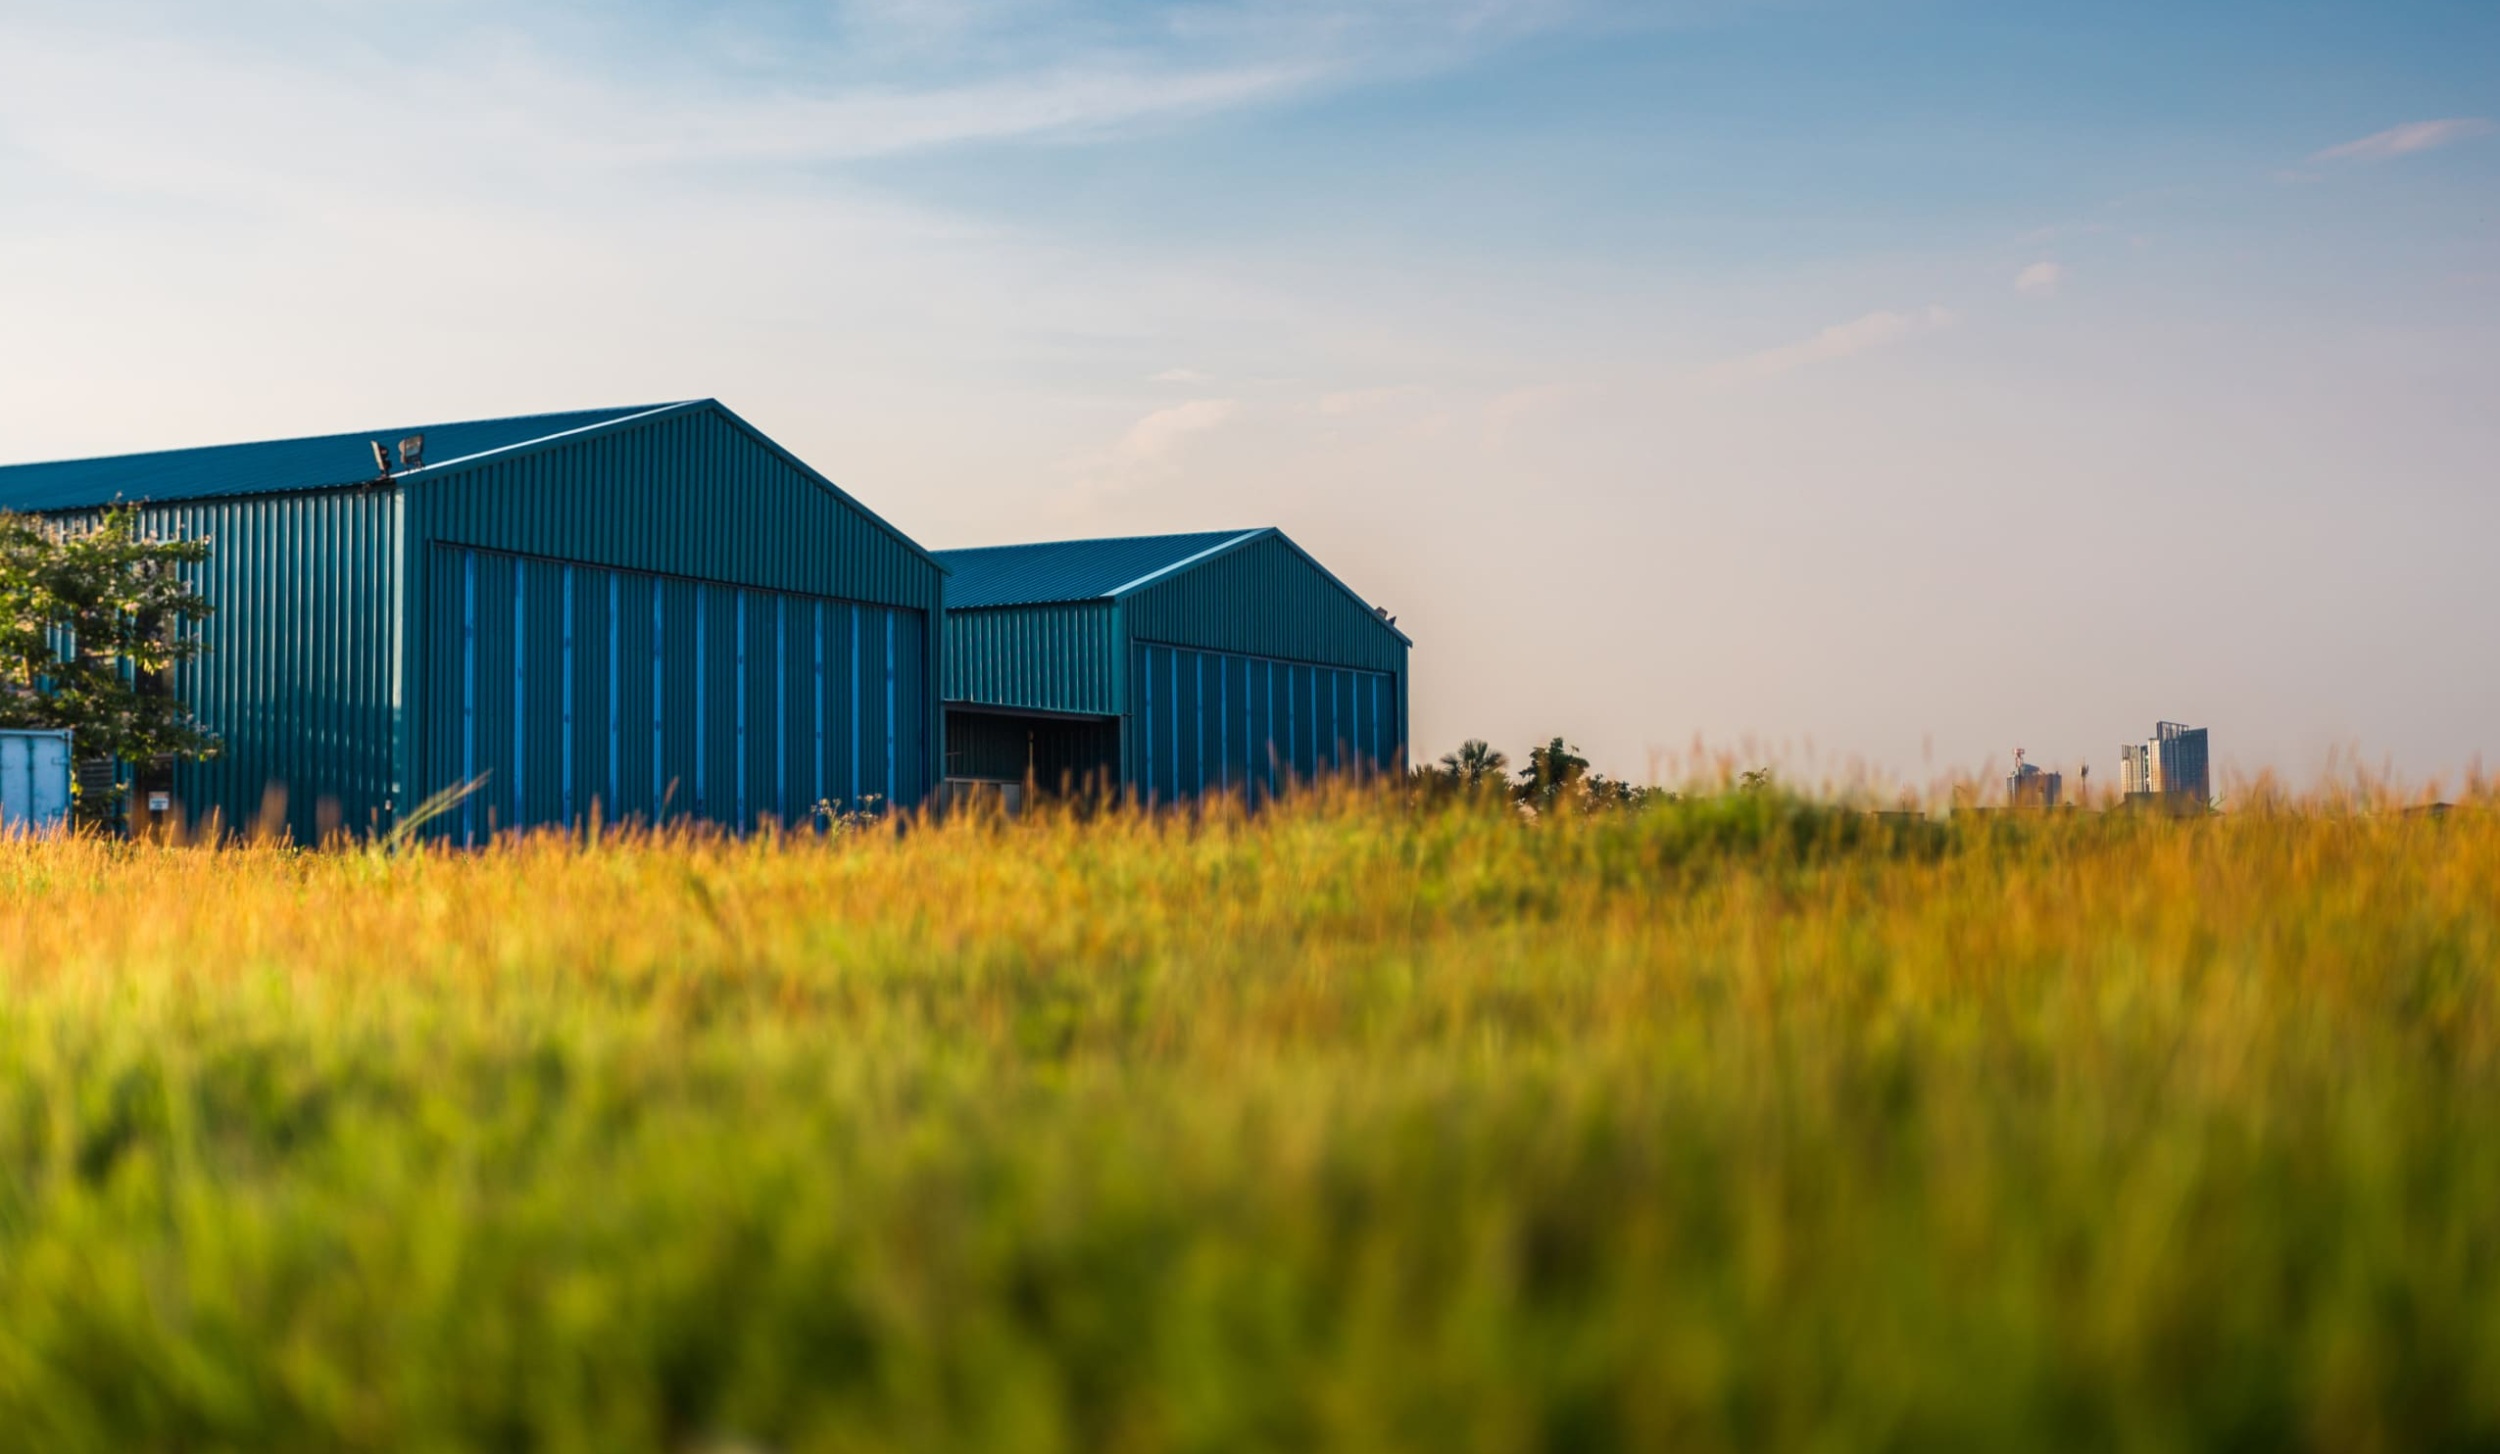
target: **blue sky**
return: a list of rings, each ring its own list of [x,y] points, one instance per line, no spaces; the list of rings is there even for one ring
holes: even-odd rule
[[[1909,782],[2030,756],[2114,776],[2117,744],[2169,716],[2212,725],[2225,763],[2311,776],[2338,750],[2451,781],[2500,727],[2500,493],[2500,9],[2487,5],[1608,4],[1570,0],[1155,5],[993,0],[677,5],[13,0],[0,25],[0,458],[15,460],[657,398],[718,395],[932,545],[1273,522],[1397,612],[1416,638],[1420,745],[1569,735],[1632,777],[1700,742],[1811,774],[1861,765]]]

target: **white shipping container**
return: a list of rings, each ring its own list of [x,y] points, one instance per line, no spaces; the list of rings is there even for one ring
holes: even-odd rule
[[[71,733],[64,731],[0,729],[0,832],[17,833],[53,830],[67,824],[71,804]]]

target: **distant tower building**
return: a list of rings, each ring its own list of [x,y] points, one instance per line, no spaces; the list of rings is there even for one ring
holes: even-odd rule
[[[2052,809],[2059,806],[2062,787],[2062,774],[2042,770],[2036,765],[2025,762],[2023,749],[2017,748],[2015,752],[2015,772],[2008,780],[2008,801],[2013,807]]]
[[[2202,807],[2211,802],[2208,736],[2206,729],[2188,727],[2180,723],[2158,722],[2155,737],[2142,743],[2122,746],[2122,788],[2129,801],[2163,800],[2173,807]]]

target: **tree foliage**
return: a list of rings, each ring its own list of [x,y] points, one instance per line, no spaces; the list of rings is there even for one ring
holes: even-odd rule
[[[153,538],[141,532],[135,507],[109,509],[91,527],[67,529],[35,517],[0,511],[0,727],[71,729],[79,756],[139,762],[163,756],[211,756],[220,744],[169,691],[157,689],[176,665],[200,654],[201,643],[183,627],[210,614],[211,604],[183,580],[179,567],[208,559],[208,541]]]
[[[1512,779],[1507,756],[1481,739],[1470,739],[1432,765],[1418,767],[1412,780],[1428,799],[1459,795],[1486,794],[1500,796],[1538,814],[1646,805],[1662,795],[1659,790],[1611,779],[1590,769],[1588,761],[1565,739],[1557,737],[1532,750],[1515,783]]]
[[[1441,757],[1437,773],[1445,786],[1465,792],[1476,792],[1507,787],[1508,778],[1508,760],[1505,754],[1481,739],[1468,739],[1459,748]]]
[[[1549,812],[1576,799],[1589,770],[1589,762],[1560,736],[1532,749],[1514,792],[1518,801],[1540,812]]]

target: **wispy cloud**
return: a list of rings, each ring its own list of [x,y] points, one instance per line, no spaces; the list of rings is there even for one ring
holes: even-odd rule
[[[616,149],[626,159],[642,161],[831,161],[860,160],[977,142],[1032,138],[1087,139],[1278,99],[1323,81],[1328,68],[1310,63],[1175,71],[1093,69],[915,91],[863,91],[828,97],[788,97],[758,102],[709,103],[636,125],[630,108],[616,118],[617,130],[633,138]]]
[[[708,69],[716,73],[721,52],[735,52],[756,83],[739,94],[704,86],[683,87],[677,116],[657,115],[640,129],[652,149],[708,156],[841,160],[1020,138],[1084,140],[1399,75],[1439,71],[1574,20],[1581,0],[1200,0],[1186,7],[1102,7],[1083,0],[835,0],[812,9],[766,0],[713,0]],[[652,99],[647,93],[629,98],[624,121]]]
[[[2495,128],[2491,119],[2468,117],[2410,122],[2315,152],[2310,161],[2370,161],[2385,160],[2435,149],[2458,141],[2490,134]]]
[[[1084,515],[1110,499],[1172,476],[1190,442],[1229,422],[1241,411],[1240,401],[1229,398],[1199,398],[1153,410],[1130,424],[1106,450],[1067,462],[1064,468],[1074,481],[1057,499],[1061,515]]]
[[[1192,400],[1151,412],[1129,427],[1109,452],[1112,463],[1132,467],[1164,464],[1188,438],[1224,424],[1239,411],[1239,402],[1231,398]]]
[[[1957,320],[1954,312],[1940,305],[1931,305],[1922,311],[1906,312],[1887,310],[1869,313],[1851,321],[1827,327],[1812,337],[1724,362],[1707,371],[1712,377],[1734,379],[1759,379],[1780,375],[1813,365],[1840,359],[1948,328]]]
[[[2014,280],[2016,290],[2027,295],[2044,296],[2056,293],[2066,278],[2066,270],[2062,264],[2049,260],[2040,260],[2020,269]]]
[[[1160,371],[1149,377],[1149,383],[1201,386],[1213,382],[1212,376],[1200,370],[1184,367],[1175,367]]]
[[[400,43],[399,22],[309,27],[281,0],[234,0],[213,17],[158,0],[12,0],[8,43],[0,48],[0,135],[65,173],[227,198],[237,180],[256,191],[300,192],[307,181],[408,174],[431,159],[485,151],[497,175],[733,166],[817,166],[1008,142],[1092,142],[1459,64],[1572,19],[1565,0],[1378,0],[1209,0],[1173,14],[1156,7],[1106,13],[1063,0],[839,0],[809,8],[762,0],[717,0],[696,23],[672,11],[603,6],[529,11],[526,23],[476,0],[440,0],[426,11],[424,44]],[[474,181],[475,167],[444,165],[439,181]],[[299,122],[313,112],[333,119],[313,136]]]

